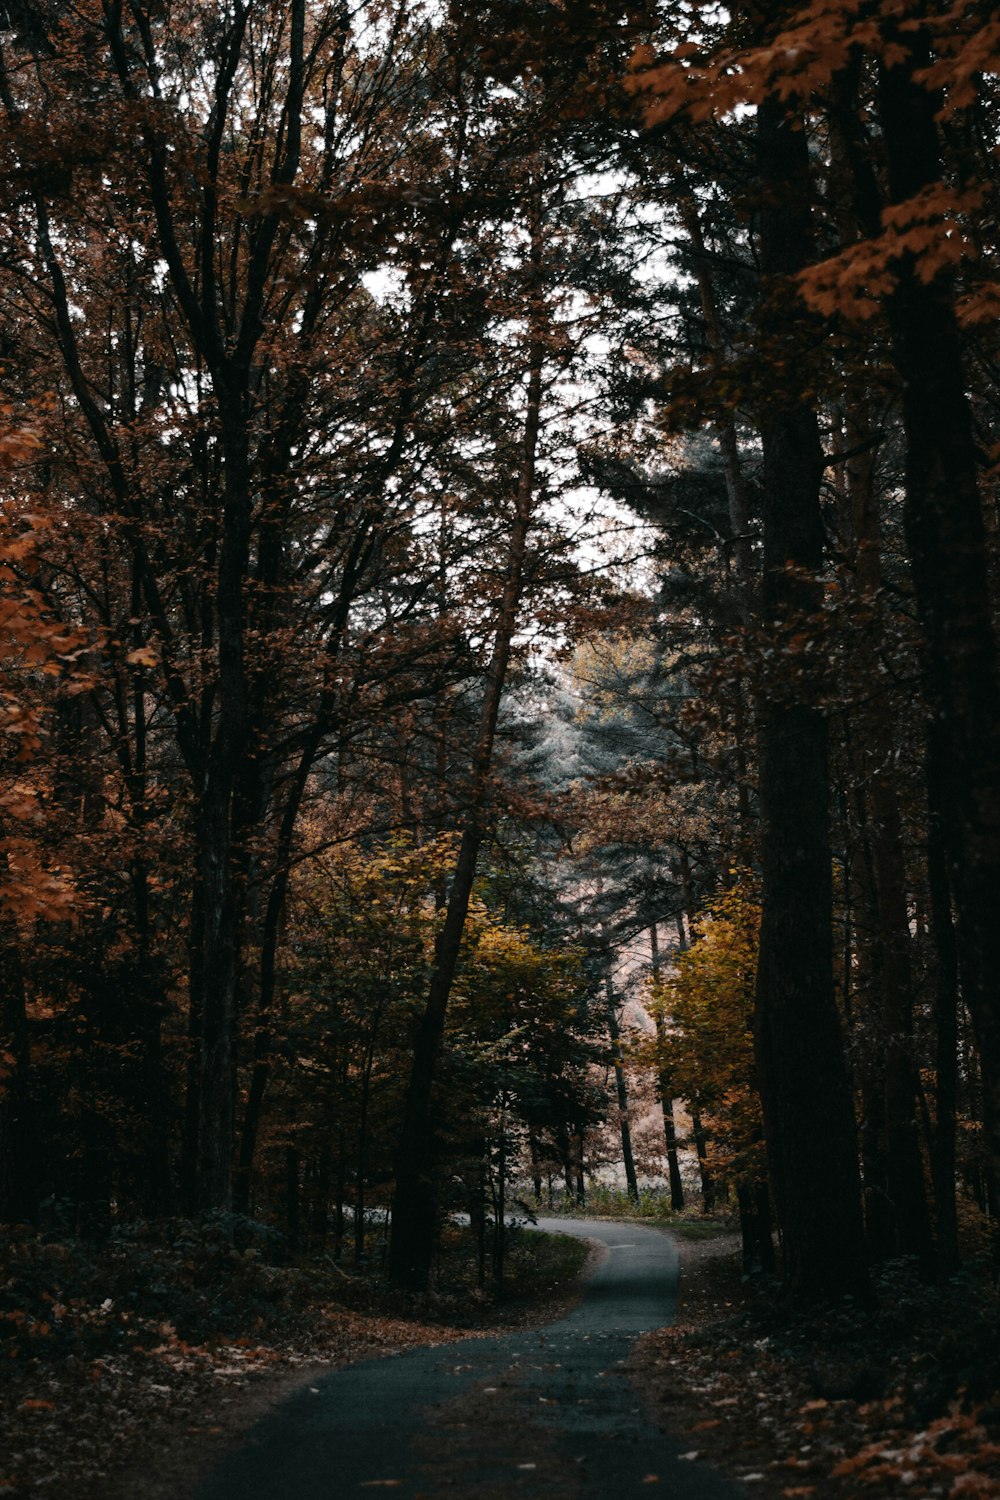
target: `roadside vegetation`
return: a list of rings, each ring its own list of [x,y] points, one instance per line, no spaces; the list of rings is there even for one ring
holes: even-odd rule
[[[963,1270],[934,1286],[926,1285],[913,1258],[896,1259],[877,1274],[875,1310],[850,1298],[806,1312],[782,1294],[773,1277],[744,1275],[732,1240],[719,1236],[683,1248],[679,1305],[675,1323],[641,1340],[630,1367],[655,1416],[680,1441],[688,1462],[716,1466],[749,1485],[760,1500],[860,1500],[905,1495],[914,1500],[953,1500],[1000,1496],[1000,1298],[993,1283],[986,1239],[966,1224]]]
[[[735,1207],[723,1203],[719,1210],[707,1213],[698,1205],[678,1210],[671,1207],[669,1188],[641,1186],[635,1199],[623,1188],[596,1183],[589,1187],[584,1206],[564,1199],[538,1211],[548,1216],[575,1219],[590,1219],[635,1220],[663,1227],[685,1240],[713,1240],[737,1232],[738,1216]]]
[[[450,1226],[442,1235],[432,1289],[420,1295],[390,1288],[383,1270],[384,1232],[380,1225],[368,1230],[363,1265],[348,1274],[330,1256],[290,1257],[284,1237],[256,1221],[209,1216],[201,1221],[127,1225],[99,1246],[69,1237],[12,1234],[0,1241],[0,1497],[37,1494],[50,1485],[76,1500],[115,1494],[116,1473],[126,1462],[130,1471],[165,1445],[227,1438],[242,1406],[252,1414],[254,1389],[277,1396],[326,1367],[460,1339],[547,1315],[567,1298],[589,1251],[585,1241],[515,1228],[507,1233],[503,1295],[489,1276],[480,1283],[477,1239],[469,1227]]]

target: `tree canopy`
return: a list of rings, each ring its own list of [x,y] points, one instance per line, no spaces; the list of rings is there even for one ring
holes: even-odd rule
[[[618,1155],[632,1195],[642,1174],[737,1199],[748,1259],[770,1266],[774,1207],[787,1286],[804,1299],[868,1294],[871,1263],[911,1254],[929,1276],[958,1263],[958,1204],[995,1219],[1000,1199],[1000,676],[996,639],[998,25],[980,5],[832,0],[725,9],[688,3],[513,5],[156,0],[10,0],[0,36],[0,758],[0,1219],[106,1233],[116,1219],[237,1211],[280,1222],[297,1247],[351,1238],[359,1261],[371,1205],[392,1215],[387,1271],[400,1286],[425,1286],[442,1222],[456,1207],[495,1224],[496,1275],[510,1193],[585,1195],[588,1170]]]

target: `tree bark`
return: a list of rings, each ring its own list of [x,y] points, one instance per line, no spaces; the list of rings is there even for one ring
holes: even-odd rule
[[[234,376],[227,375],[217,381],[225,465],[223,521],[216,583],[218,716],[199,802],[198,843],[203,912],[202,959],[203,966],[200,1099],[197,1176],[199,1208],[228,1211],[232,1205],[236,1089],[238,994],[242,956],[242,902],[236,879],[236,856],[232,836],[233,805],[248,733],[248,682],[246,656],[244,584],[248,574],[250,543],[250,479],[241,390]]]
[[[481,847],[487,832],[487,802],[497,724],[520,606],[534,498],[545,351],[540,290],[536,284],[531,294],[528,379],[521,465],[515,492],[515,509],[508,549],[507,570],[486,678],[477,738],[472,757],[467,813],[435,955],[424,1012],[419,1023],[404,1107],[404,1118],[397,1156],[388,1275],[395,1284],[412,1289],[424,1289],[429,1278],[435,1234],[433,1086],[444,1035],[445,1023]],[[537,281],[541,250],[540,211],[532,228],[532,279]]]
[[[21,957],[15,923],[8,915],[0,919],[0,1046],[10,1055],[0,1094],[0,1224],[30,1223],[36,1220],[37,1145],[30,1087],[31,1049]],[[0,871],[6,867],[6,856],[0,856]]]
[[[927,870],[935,959],[934,1006],[936,1087],[935,1127],[932,1144],[938,1256],[945,1273],[958,1268],[959,1260],[956,1190],[956,1150],[957,1138],[959,969],[957,944],[947,866],[946,839],[937,813],[930,812],[927,845]],[[939,775],[933,728],[928,749],[928,785]],[[928,798],[936,808],[940,800],[935,793]]]
[[[894,774],[896,764],[892,717],[883,701],[874,700],[861,710],[865,780],[870,808],[870,845],[879,954],[877,997],[884,1043],[881,1082],[884,1093],[881,1109],[887,1237],[884,1252],[918,1256],[926,1275],[934,1270],[934,1250],[917,1126],[917,1079],[913,1048],[913,982],[908,892],[899,799]],[[865,680],[879,682],[879,649],[885,636],[881,605],[881,536],[875,496],[873,448],[875,440],[862,398],[855,394],[847,402],[846,441],[850,456],[845,465],[854,541],[857,549],[856,572],[863,597],[873,612],[872,635],[862,646],[858,667]]]
[[[628,1093],[621,1052],[620,1031],[614,991],[611,976],[608,972],[605,977],[606,1011],[612,1050],[623,1164],[625,1173],[628,1197],[634,1204],[638,1202],[639,1193],[631,1139],[631,1130],[628,1109]]]
[[[708,1166],[706,1133],[700,1111],[697,1106],[691,1104],[692,1133],[698,1165],[702,1199],[702,1212],[707,1215],[714,1211],[717,1197],[715,1182]]]
[[[932,779],[933,815],[943,829],[955,908],[963,991],[972,1017],[983,1070],[984,1111],[993,1202],[1000,1193],[1000,936],[995,893],[1000,887],[1000,675],[987,569],[986,537],[977,475],[975,441],[962,364],[960,334],[955,314],[953,271],[918,266],[908,253],[895,262],[896,284],[888,302],[894,359],[901,378],[901,404],[906,441],[904,518],[918,618],[923,635],[924,686],[928,711],[941,743],[941,775]],[[886,36],[903,49],[900,62],[880,70],[878,100],[893,203],[901,203],[942,181],[935,95],[913,77],[931,59],[927,38],[886,21]]]
[[[578,1125],[574,1132],[574,1145],[575,1197],[576,1205],[580,1208],[584,1208],[586,1201],[585,1166],[585,1132],[582,1125]]]
[[[755,587],[748,490],[740,456],[736,412],[727,409],[716,425],[728,505],[730,534],[725,565],[732,576],[731,599],[739,624],[746,626],[753,615]],[[740,839],[740,861],[750,861],[754,847],[755,836],[748,757],[749,728],[745,686],[741,676],[735,676],[732,683],[733,720],[737,805]],[[696,201],[688,197],[682,205],[681,216],[695,255],[700,299],[707,343],[712,356],[721,363],[726,353],[715,283]]]
[[[772,1236],[770,1198],[767,1181],[763,1179],[743,1178],[735,1184],[740,1223],[742,1266],[745,1275],[773,1272],[776,1266]]]
[[[715,1183],[708,1166],[707,1155],[707,1139],[699,1107],[693,1101],[689,1101],[692,1121],[692,1138],[695,1146],[702,1200],[702,1212],[707,1215],[714,1211],[717,1196]],[[679,943],[682,952],[688,947],[697,917],[693,877],[687,852],[682,847],[678,857],[678,871],[681,881],[687,924],[685,929],[684,913],[677,911],[676,920]]]
[[[763,905],[756,998],[755,1033],[769,1161],[783,1236],[785,1277],[791,1289],[804,1300],[868,1290],[854,1119],[834,990],[827,721],[804,687],[782,683],[759,704],[760,790],[763,815]],[[761,196],[759,247],[762,281],[760,321],[764,347],[775,364],[778,383],[760,417],[764,472],[764,571],[762,607],[765,622],[778,634],[790,617],[813,614],[818,604],[816,576],[824,563],[819,491],[823,462],[816,412],[801,396],[802,376],[788,368],[795,351],[787,280],[810,261],[809,210],[812,194],[806,136],[779,101],[768,97],[758,108],[757,139]]]
[[[676,1213],[684,1208],[684,1190],[679,1165],[676,1125],[674,1113],[673,1086],[668,1071],[664,1068],[659,1071],[657,1081],[663,1119],[671,1208]],[[660,975],[660,959],[656,923],[650,925],[651,966],[654,980]],[[662,1048],[665,1042],[665,1022],[662,1014],[658,1008],[655,1023],[658,1041]]]

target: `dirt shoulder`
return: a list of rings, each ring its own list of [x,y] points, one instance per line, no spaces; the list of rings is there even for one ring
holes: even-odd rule
[[[681,1243],[682,1270],[677,1321],[639,1341],[630,1370],[653,1415],[679,1439],[691,1464],[709,1464],[748,1485],[763,1500],[848,1500],[903,1495],[913,1500],[960,1500],[964,1497],[1000,1497],[1000,1341],[996,1297],[977,1267],[937,1287],[923,1286],[908,1263],[893,1265],[880,1277],[878,1310],[873,1313],[848,1305],[809,1317],[787,1306],[777,1285],[742,1279],[737,1242],[731,1237]]]

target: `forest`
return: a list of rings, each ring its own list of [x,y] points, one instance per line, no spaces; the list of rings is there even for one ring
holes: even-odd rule
[[[484,1276],[503,1280],[506,1213],[578,1208],[610,1184],[671,1211],[724,1208],[740,1226],[743,1267],[804,1308],[846,1295],[872,1307],[879,1268],[905,1257],[929,1285],[996,1251],[1000,1192],[1000,683],[998,653],[1000,20],[980,0],[814,0],[723,6],[698,0],[5,0],[0,35],[0,1218],[13,1238],[93,1243],[192,1223],[299,1258],[322,1255],[417,1295],[434,1283],[444,1227],[467,1214]],[[15,1294],[0,1304],[0,1346],[25,1334]]]

